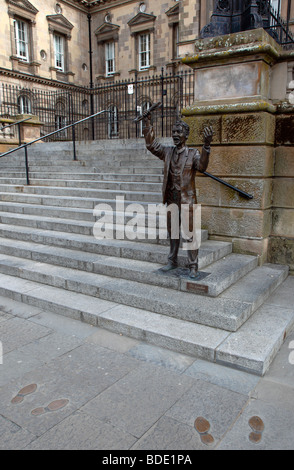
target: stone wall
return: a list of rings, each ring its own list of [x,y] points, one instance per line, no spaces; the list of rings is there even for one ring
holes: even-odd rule
[[[273,212],[270,242],[270,262],[288,264],[293,272],[294,270],[294,108],[290,108],[286,114],[282,112],[277,115],[276,136],[275,167],[273,186]]]
[[[196,183],[199,192],[198,202],[202,204],[202,224],[209,232],[211,238],[233,241],[234,252],[243,252],[258,255],[262,264],[267,258],[267,250],[271,231],[272,179],[274,172],[274,151],[273,146],[275,135],[275,117],[267,111],[252,112],[186,116],[185,120],[190,126],[189,145],[200,147],[203,142],[203,128],[208,125],[213,126],[214,136],[208,172],[253,196],[253,199],[246,199],[233,190],[206,176],[198,175]]]
[[[294,240],[294,207],[293,191],[294,159],[294,118],[293,107],[289,102],[287,81],[293,70],[293,53],[285,53],[280,46],[263,30],[254,30],[195,42],[195,53],[184,60],[195,70],[195,93],[196,99],[192,106],[183,110],[184,119],[190,124],[189,145],[199,147],[203,144],[203,128],[208,125],[213,126],[215,132],[208,172],[252,195],[253,199],[244,199],[238,193],[203,175],[197,176],[198,202],[202,204],[202,217],[203,227],[208,229],[211,238],[233,241],[234,251],[258,255],[261,264],[267,261],[288,264],[293,270]]]
[[[32,0],[28,2],[20,0],[16,2],[9,0],[1,0],[0,5],[0,25],[2,34],[0,44],[0,67],[17,72],[34,75],[42,78],[82,84],[87,85],[89,81],[88,73],[83,70],[83,63],[88,60],[87,54],[88,50],[88,29],[86,12],[78,6],[62,1],[58,2],[61,9],[60,14],[56,8],[57,0]],[[21,18],[29,24],[29,61],[25,62],[17,59],[15,48],[13,18]],[[53,51],[53,40],[50,30],[55,29],[67,36],[67,66],[64,74],[58,74],[54,66]],[[52,16],[53,22],[48,20],[48,16]]]

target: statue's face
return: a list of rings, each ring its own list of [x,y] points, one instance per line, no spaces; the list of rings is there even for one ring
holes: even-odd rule
[[[179,148],[183,147],[184,146],[187,139],[185,131],[181,124],[175,124],[172,129],[172,137],[175,145]]]

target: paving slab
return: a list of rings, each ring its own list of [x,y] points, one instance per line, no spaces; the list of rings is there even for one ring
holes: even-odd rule
[[[0,385],[1,386],[22,376],[24,373],[29,372],[45,364],[49,361],[70,351],[82,343],[75,337],[71,337],[54,331],[46,336],[39,339],[34,339],[23,346],[21,345],[12,351],[4,354],[3,361],[3,365],[1,366]],[[4,353],[5,351],[5,337],[4,339]]]
[[[294,434],[294,415],[292,397],[294,388],[272,382],[262,381],[257,388],[257,399],[252,398],[244,409],[234,425],[224,437],[222,441],[216,448],[219,450],[293,450]],[[258,416],[262,421],[264,425],[264,430],[258,437],[258,442],[252,441],[252,430],[249,424],[249,420],[254,416]]]
[[[201,379],[219,386],[244,395],[250,395],[252,389],[256,386],[260,379],[259,377],[249,373],[212,363],[197,358],[184,372],[186,374],[196,379]]]
[[[25,345],[29,343],[33,340],[37,340],[50,334],[51,330],[43,326],[34,324],[26,321],[20,318],[15,318],[15,317],[0,323],[0,336],[3,347],[3,355],[7,354],[15,349]]]
[[[227,362],[236,367],[245,370],[249,370],[258,374],[263,375],[269,366],[283,342],[288,332],[292,329],[294,322],[294,310],[290,309],[280,309],[277,316],[277,308],[272,305],[264,305],[255,313],[254,318],[251,318],[236,332],[227,337],[222,344],[217,348],[216,355],[216,361],[222,364],[224,356]]]
[[[165,412],[182,396],[183,392],[190,388],[194,382],[188,377],[181,376],[180,381],[178,375],[159,367],[154,368],[148,364],[143,364],[125,376],[104,392],[87,403],[81,410],[91,416],[95,416],[101,420],[117,426],[121,429],[130,433],[137,438],[142,436],[150,427]]]
[[[147,362],[161,366],[163,366],[168,369],[177,372],[182,373],[187,370],[189,370],[189,368],[195,361],[195,357],[190,356],[182,354],[169,350],[147,344],[143,344],[139,342],[136,346],[128,349],[128,355]],[[188,373],[187,373],[187,375],[193,375]]]
[[[208,448],[202,444],[196,431],[193,427],[179,421],[168,416],[164,416],[158,420],[131,448],[131,450],[138,451],[150,451],[151,449],[154,451],[162,451],[162,450],[174,452],[176,448],[178,451],[198,451]]]
[[[270,368],[267,372],[266,377],[273,382],[283,384],[293,388],[294,386],[294,332],[291,332],[286,338],[284,342],[277,355],[273,361]]]
[[[0,414],[32,433],[39,436],[71,414],[122,377],[136,366],[136,359],[119,357],[114,352],[92,345],[82,345],[58,358],[54,359],[34,370],[25,374],[20,378],[2,387],[0,409]],[[38,386],[36,391],[25,397],[22,403],[14,404],[10,402],[24,386],[34,383]],[[46,407],[53,402],[60,399],[68,400],[66,406],[53,412],[46,411]],[[39,416],[32,414],[32,411],[43,407],[45,412]]]
[[[118,449],[123,450],[129,450],[136,440],[134,436],[112,425],[80,411],[76,411],[71,415],[36,439],[27,446],[25,450],[105,450],[109,451]]]
[[[226,388],[200,380],[196,380],[191,388],[166,412],[166,416],[174,419],[193,428],[195,421],[198,417],[203,417],[209,422],[210,426],[209,432],[212,436],[214,440],[212,447],[214,447],[217,443],[225,434],[230,426],[232,426],[248,400],[248,396],[231,391]],[[201,442],[199,434],[198,436],[199,442]]]
[[[0,416],[0,450],[20,450],[22,449],[36,438],[36,436],[16,424],[8,419],[4,418],[5,417]]]

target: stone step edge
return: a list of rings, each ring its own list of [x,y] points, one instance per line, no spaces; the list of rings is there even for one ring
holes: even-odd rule
[[[122,238],[126,240],[139,242],[144,241],[151,244],[159,244],[168,245],[168,238],[164,220],[160,225],[159,221],[156,222],[156,227],[148,227],[148,221],[141,219],[141,224],[138,223],[137,230],[133,230],[132,225],[128,227],[125,223],[129,220],[132,221],[132,217],[125,216],[124,224],[107,224],[108,233],[104,236],[104,226],[97,220],[97,226],[93,215],[93,222],[82,219],[75,220],[67,218],[33,215],[24,213],[20,214],[13,212],[0,212],[0,221],[2,224],[19,226],[23,227],[32,226],[39,229],[47,229],[47,230],[64,232],[92,236],[96,238],[120,239]],[[202,229],[200,234],[196,232],[197,236],[201,242],[207,239],[207,231]]]
[[[46,201],[52,201],[50,202],[56,201],[60,202],[61,199],[64,205],[65,202],[70,202],[73,204],[68,207],[74,207],[81,208],[85,207],[85,203],[88,203],[87,206],[93,209],[97,206],[96,205],[101,203],[103,204],[116,205],[116,200],[103,197],[83,197],[85,196],[76,197],[68,195],[60,195],[56,196],[47,194],[41,194],[21,192],[0,192],[0,198],[2,202],[15,202],[15,198],[20,199],[30,200],[34,204],[38,204],[38,199],[41,205],[46,205]],[[160,204],[160,202],[144,201],[138,202],[143,206],[148,206],[148,204]],[[127,199],[123,202],[127,205],[133,204],[139,201]],[[56,207],[59,207],[59,204],[56,204]],[[7,201],[8,197],[10,200]]]
[[[161,199],[161,194],[160,187],[158,192],[152,191],[147,191],[143,193],[137,190],[120,190],[110,189],[88,188],[81,188],[53,186],[34,186],[20,185],[0,184],[0,194],[7,193],[11,194],[16,193],[26,194],[45,195],[44,191],[49,191],[55,193],[61,192],[60,196],[66,195],[71,196],[70,192],[73,192],[82,195],[79,197],[84,197],[83,194],[92,195],[96,198],[95,193],[99,196],[99,194],[104,193],[108,195],[112,195],[113,193],[118,196],[125,196],[125,194],[138,197],[159,197],[157,202],[160,203]],[[138,199],[134,202],[140,202]]]
[[[20,231],[18,226],[3,224],[0,223],[0,237],[16,240],[72,249],[89,253],[100,254],[107,254],[108,256],[125,257],[124,250],[127,250],[130,258],[145,261],[147,256],[149,260],[156,262],[163,257],[166,262],[168,254],[168,245],[152,244],[140,241],[118,240],[97,240],[91,235],[75,234],[71,233],[69,238],[68,232],[62,232],[22,226]],[[200,248],[200,258],[201,256],[201,251],[205,252],[208,260],[207,265],[219,259],[232,253],[232,243],[212,240],[204,238]],[[183,266],[181,261],[184,257],[186,262],[186,255],[180,247],[179,255],[180,265]],[[204,267],[203,262],[200,267]]]
[[[163,179],[163,175],[151,174],[146,174],[112,173],[102,173],[92,172],[86,173],[62,172],[56,172],[52,171],[47,173],[35,171],[31,171],[29,176],[31,184],[36,184],[36,181],[40,181],[51,182],[56,180],[81,182],[79,181],[94,182],[98,183],[103,182],[139,183],[143,182],[151,184],[162,184]],[[26,175],[24,170],[16,171],[5,172],[5,176],[0,176],[0,183],[4,185],[6,180],[16,180],[22,185],[26,184]]]
[[[156,192],[157,188],[159,193],[162,186],[161,182],[132,181],[109,180],[105,179],[105,180],[63,179],[39,179],[30,177],[30,185],[33,187],[46,187],[53,186],[51,187],[79,189],[82,188],[86,190],[96,189],[103,189],[112,190],[112,188],[104,188],[101,186],[114,186],[113,190],[133,191],[132,186],[136,191],[140,191],[140,188],[136,189],[139,185],[144,192]],[[5,185],[18,185],[22,186],[25,185],[25,178],[4,178],[0,178],[0,186]],[[126,185],[131,187],[128,189],[122,189]]]
[[[38,244],[34,246],[29,242],[24,241],[10,244],[7,239],[1,239],[0,252],[3,255],[13,256],[51,264],[57,266],[63,266],[97,274],[109,276],[118,279],[124,279],[149,285],[169,288],[173,290],[212,297],[217,297],[229,287],[257,267],[258,261],[256,257],[237,254],[229,254],[225,257],[221,257],[211,263],[211,255],[203,250],[199,254],[200,274],[200,280],[188,278],[188,269],[184,269],[187,263],[187,258],[185,251],[180,260],[183,266],[176,271],[166,274],[162,273],[161,269],[166,263],[166,255],[162,254],[155,259],[135,259],[128,256],[128,250],[120,251],[119,255],[102,253],[87,255],[82,251],[61,248]],[[202,269],[208,271],[203,273]]]
[[[147,286],[139,282],[119,279],[112,279],[111,277],[59,266],[51,265],[43,261],[18,258],[7,255],[2,258],[0,266],[4,274],[24,277],[28,276],[28,282],[35,281],[46,284],[52,283],[54,287],[62,287],[67,290],[75,291],[110,301],[145,310],[147,305],[149,311],[179,319],[228,331],[237,331],[252,315],[262,304],[266,299],[283,281],[286,277],[286,270],[281,271],[261,292],[257,292],[250,302],[239,300],[229,294],[219,297],[218,299],[200,296],[195,296],[195,302],[191,303],[191,297],[189,293],[173,291],[167,288],[155,286]],[[259,268],[258,275],[262,274],[267,269]],[[241,287],[248,284],[246,277]]]
[[[244,326],[236,333],[230,333],[201,325],[193,324],[176,319],[168,318],[162,315],[147,311],[142,315],[139,309],[128,307],[118,304],[97,314],[64,304],[65,296],[63,296],[63,302],[53,301],[48,302],[47,298],[42,298],[40,287],[37,283],[28,283],[22,279],[22,286],[18,281],[18,286],[12,287],[14,278],[6,275],[1,275],[0,294],[13,300],[77,320],[140,340],[158,346],[212,362],[248,372],[259,376],[263,376],[283,342],[287,331],[293,326],[293,321],[285,319],[282,325],[275,327],[274,318],[272,328],[276,335],[270,345],[267,341],[267,350],[260,347],[260,336],[253,338]],[[249,354],[236,350],[234,354],[226,344],[233,344],[238,345],[238,339],[241,335],[252,346]],[[261,314],[257,311],[250,321],[254,330],[257,318]],[[53,294],[61,291],[57,288],[51,288],[51,300],[59,297]],[[71,292],[71,300],[75,300]],[[260,351],[259,355],[255,351]]]
[[[258,262],[256,257],[229,253],[225,258],[204,250],[200,251],[199,258],[200,269],[207,269],[212,274],[212,279],[195,280],[188,278],[183,273],[180,277],[172,275],[163,275],[159,269],[166,264],[166,254],[162,252],[152,259],[148,259],[148,255],[143,259],[130,258],[130,248],[123,249],[122,245],[112,254],[110,249],[106,254],[102,249],[100,253],[86,253],[80,250],[49,245],[18,240],[17,242],[2,238],[0,249],[1,255],[13,256],[40,262],[50,263],[55,266],[62,266],[96,274],[106,275],[118,279],[124,279],[145,284],[159,286],[193,294],[198,294],[216,297],[231,285],[256,267]],[[224,274],[221,278],[221,282],[217,282],[213,279],[216,275],[215,271],[221,269],[224,264]],[[182,269],[186,266],[187,256],[184,251],[180,258]],[[226,274],[228,261],[231,269]]]

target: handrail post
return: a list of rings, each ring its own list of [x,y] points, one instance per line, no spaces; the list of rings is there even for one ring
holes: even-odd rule
[[[161,132],[162,138],[164,135],[164,94],[165,96],[164,91],[164,69],[162,66],[161,81],[161,100],[162,104],[161,111]]]
[[[28,159],[27,146],[25,146],[25,159],[26,175],[26,179],[27,185],[30,185],[29,174]]]
[[[73,160],[75,161],[77,160],[76,155],[76,144],[75,131],[75,127],[73,124],[72,130],[73,146]]]
[[[19,147],[21,144],[21,123],[17,123],[18,130],[19,142]]]
[[[137,70],[135,70],[135,102],[136,116],[138,113],[138,89],[137,91],[138,83],[137,77],[138,73]],[[136,122],[136,138],[138,138],[138,127]]]

